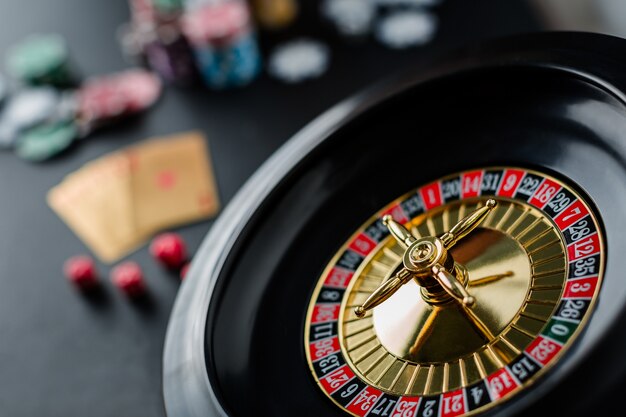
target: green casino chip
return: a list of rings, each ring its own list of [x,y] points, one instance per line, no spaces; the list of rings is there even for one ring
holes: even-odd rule
[[[43,161],[52,157],[67,149],[78,136],[79,133],[78,128],[74,122],[69,120],[65,120],[39,126],[24,132],[18,139],[15,145],[15,151],[18,156],[26,160],[33,161]]]
[[[181,10],[183,6],[183,0],[153,0],[153,4],[158,11],[164,13],[173,13],[177,12]]]
[[[28,84],[37,85],[48,84],[60,86],[65,86],[73,84],[73,77],[69,65],[69,53],[65,40],[60,35],[50,34],[44,35],[36,34],[26,38],[19,43],[12,46],[7,53],[7,69],[14,77]]]

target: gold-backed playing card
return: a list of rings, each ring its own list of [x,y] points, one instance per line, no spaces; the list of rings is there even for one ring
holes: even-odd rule
[[[48,203],[75,233],[78,237],[82,239],[103,262],[112,262],[139,246],[145,237],[138,234],[132,219],[132,203],[130,181],[130,161],[125,153],[116,153],[90,164],[70,175],[60,184],[48,193]]]
[[[157,231],[210,218],[218,212],[220,204],[205,139],[198,131],[155,139],[144,144],[133,147],[128,150],[131,163],[131,195],[133,196],[135,224],[139,233],[152,234]]]

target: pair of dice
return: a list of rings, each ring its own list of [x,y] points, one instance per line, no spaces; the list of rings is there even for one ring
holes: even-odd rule
[[[152,241],[149,248],[150,252],[154,259],[168,269],[173,270],[179,270],[181,279],[185,277],[189,264],[186,245],[183,239],[177,234],[169,232],[156,236]],[[137,262],[130,260],[119,264],[111,269],[110,278],[113,284],[123,292],[131,296],[138,296],[145,293],[146,287],[142,269]],[[68,259],[64,264],[64,274],[74,284],[82,289],[90,289],[98,286],[99,276],[93,258],[87,255],[78,255]]]

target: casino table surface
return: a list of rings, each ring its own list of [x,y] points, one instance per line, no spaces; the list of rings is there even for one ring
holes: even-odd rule
[[[432,55],[487,38],[544,29],[542,21],[525,1],[496,2],[489,0],[447,0],[435,9],[441,25],[433,42],[423,47],[402,51],[389,50],[373,41],[353,44],[337,37],[320,23],[314,1],[307,2],[297,22],[289,29],[274,33],[261,32],[260,41],[265,57],[274,44],[299,36],[316,37],[330,43],[332,59],[330,70],[319,79],[290,87],[264,74],[246,89],[216,93],[202,88],[188,89],[167,86],[161,100],[147,114],[112,128],[98,132],[56,159],[40,164],[27,163],[9,152],[0,153],[0,416],[165,416],[161,387],[163,343],[170,311],[180,284],[179,278],[165,272],[151,258],[146,247],[126,257],[142,265],[150,290],[150,302],[133,305],[106,280],[112,265],[97,264],[105,282],[103,296],[93,299],[82,296],[62,278],[62,263],[68,257],[88,249],[45,204],[45,193],[66,175],[92,159],[145,138],[196,129],[204,130],[209,140],[221,200],[226,204],[264,159],[307,123],[334,103],[396,72],[426,62]],[[114,72],[131,66],[120,52],[115,34],[117,27],[129,19],[126,0],[2,0],[0,19],[0,54],[10,45],[33,32],[55,32],[66,36],[74,63],[84,76]],[[191,252],[197,249],[213,222],[206,221],[177,229],[186,240]]]

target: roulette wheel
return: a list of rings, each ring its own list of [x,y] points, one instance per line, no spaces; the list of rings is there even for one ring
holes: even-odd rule
[[[168,416],[373,416],[418,417],[545,415],[564,414],[579,416],[620,408],[619,390],[626,374],[623,358],[626,341],[624,309],[626,305],[624,210],[626,203],[626,74],[626,40],[604,35],[566,32],[535,34],[502,39],[463,49],[376,86],[333,107],[302,130],[261,167],[223,211],[198,252],[174,306],[165,342],[162,383]]]

